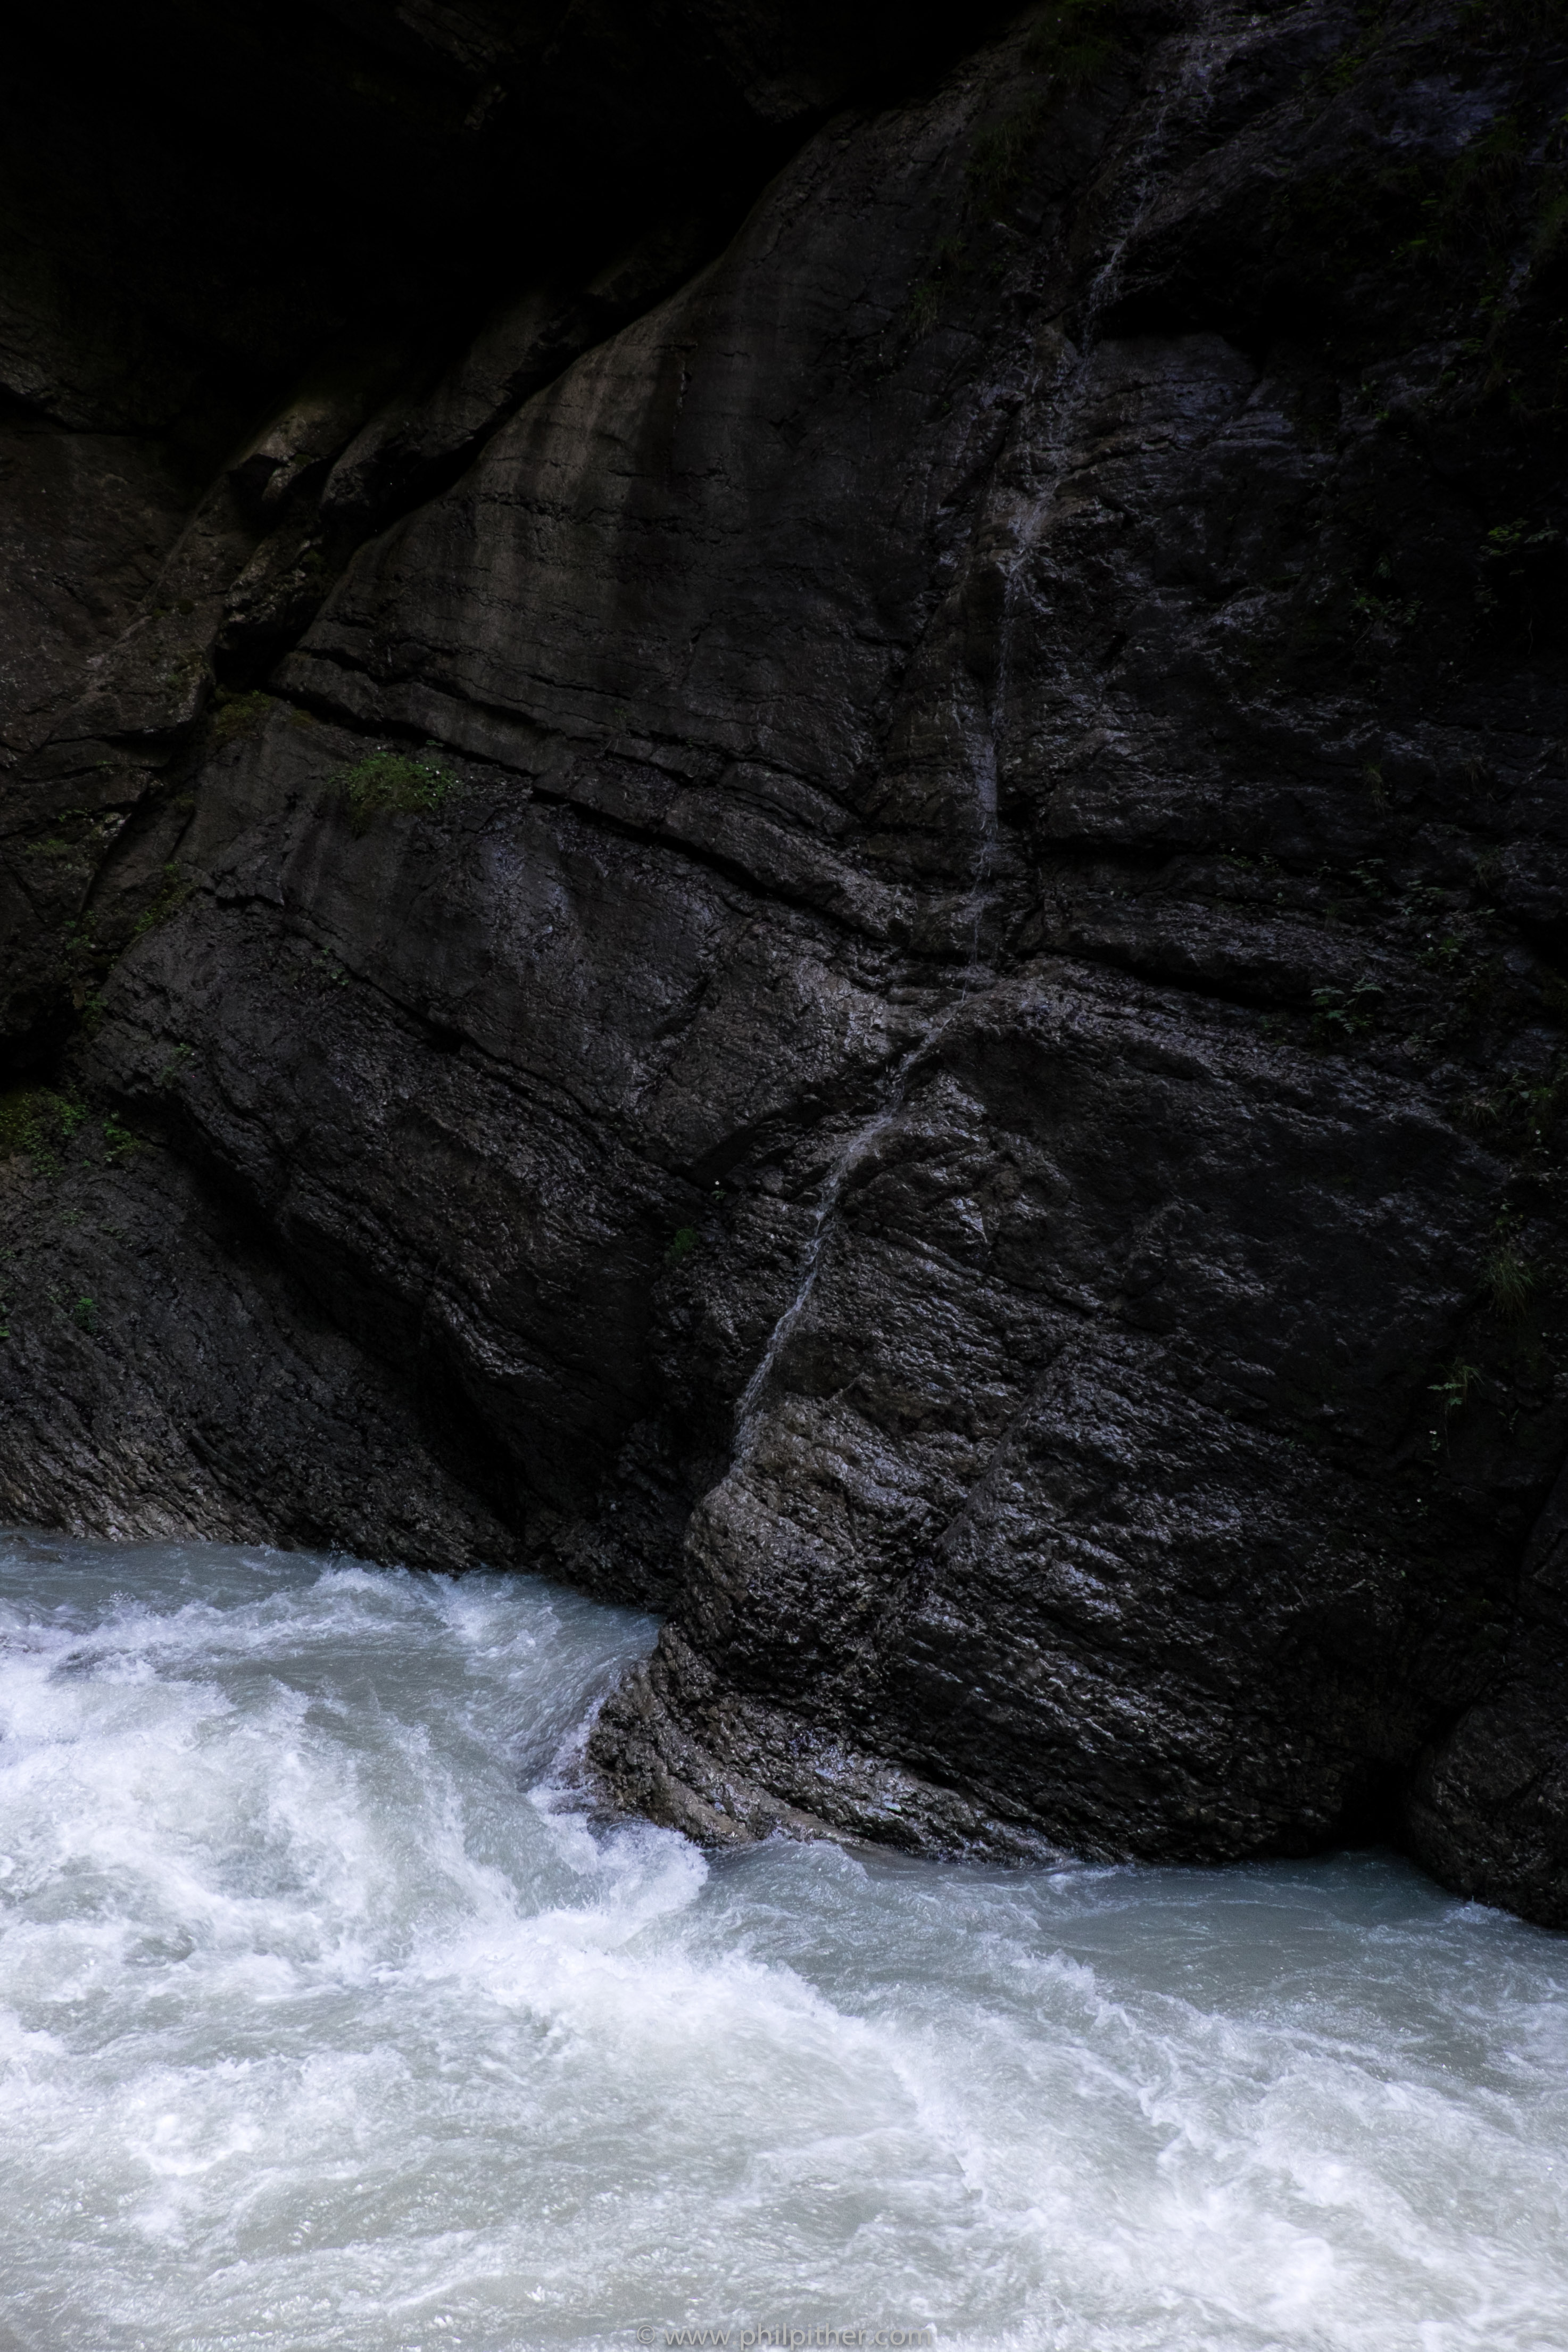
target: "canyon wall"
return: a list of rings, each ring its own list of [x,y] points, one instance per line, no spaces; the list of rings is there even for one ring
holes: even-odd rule
[[[94,202],[33,187],[7,328],[5,1340],[0,1344],[0,1508],[80,1530],[326,1542],[422,1566],[527,1565],[664,1612],[659,1648],[600,1716],[588,1762],[605,1795],[714,1840],[821,1828],[927,1852],[1214,1860],[1389,1837],[1458,1889],[1568,1925],[1568,1377],[1563,399],[1568,273],[1568,30],[1550,6],[1059,5],[988,20],[958,9],[264,7],[201,34],[172,13],[151,158],[39,50],[37,121],[75,105],[106,167]]]

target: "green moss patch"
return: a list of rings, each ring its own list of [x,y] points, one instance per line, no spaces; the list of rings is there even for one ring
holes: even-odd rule
[[[49,1089],[41,1087],[18,1087],[0,1095],[0,1160],[26,1154],[37,1169],[46,1172],[58,1167],[60,1154],[88,1116],[84,1107]]]
[[[458,783],[458,778],[435,761],[382,750],[350,767],[341,779],[348,803],[350,824],[356,833],[363,834],[379,815],[392,814],[431,814],[443,807]]]
[[[213,749],[220,749],[232,741],[255,733],[265,721],[274,705],[274,698],[260,690],[240,693],[220,688],[214,697],[209,715],[209,741]]]
[[[138,919],[132,929],[132,939],[140,939],[175,914],[193,894],[194,885],[175,862],[163,866],[156,896]]]

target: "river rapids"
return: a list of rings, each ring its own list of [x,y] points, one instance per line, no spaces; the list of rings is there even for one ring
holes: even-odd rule
[[[1007,1872],[779,1841],[715,1859],[668,1831],[594,1821],[573,1789],[572,1761],[595,1702],[654,1635],[652,1622],[525,1579],[414,1575],[325,1558],[209,1546],[110,1546],[15,1535],[0,1542],[0,2347],[26,2352],[514,2352],[524,2347],[856,2342],[1113,2352],[1557,2352],[1568,2342],[1568,1940],[1445,1895],[1393,1856],[1370,1852],[1213,1872],[1138,1868]]]

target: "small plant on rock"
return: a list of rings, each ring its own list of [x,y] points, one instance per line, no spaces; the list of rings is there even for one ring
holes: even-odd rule
[[[917,337],[926,334],[935,327],[940,315],[941,300],[940,290],[932,280],[922,280],[912,289],[909,307],[911,330]]]
[[[1314,1042],[1323,1045],[1344,1045],[1370,1031],[1375,1024],[1378,1003],[1384,992],[1379,984],[1363,980],[1348,990],[1327,986],[1312,992],[1312,1032]]]
[[[1498,1239],[1483,1262],[1482,1279],[1492,1312],[1503,1322],[1517,1322],[1526,1314],[1536,1287],[1536,1275],[1515,1236],[1505,1234]]]
[[[1436,1452],[1447,1446],[1450,1421],[1455,1413],[1464,1409],[1473,1389],[1482,1377],[1479,1368],[1461,1360],[1456,1360],[1440,1381],[1430,1385],[1430,1392],[1437,1399],[1441,1419],[1440,1425],[1430,1432],[1432,1448]]]
[[[259,689],[243,693],[220,688],[215,695],[209,717],[209,741],[214,749],[220,749],[237,739],[254,733],[263,723],[273,706],[274,698]]]
[[[58,1170],[61,1153],[87,1116],[85,1108],[49,1089],[41,1087],[20,1087],[0,1096],[0,1159],[26,1153],[39,1174],[52,1174]]]
[[[1508,1071],[1490,1092],[1474,1095],[1458,1107],[1458,1115],[1466,1125],[1490,1141],[1514,1151],[1544,1153],[1551,1148],[1554,1130],[1568,1105],[1568,1069],[1560,1058],[1544,1076],[1518,1070]]]
[[[348,770],[341,779],[348,801],[350,825],[357,835],[365,833],[378,815],[398,813],[429,814],[442,808],[459,780],[437,762],[384,750],[371,754]]]
[[[1019,194],[1026,183],[1030,152],[1044,128],[1047,111],[1044,100],[1038,99],[977,131],[965,175],[974,213],[983,219],[1001,219]]]
[[[157,894],[132,928],[132,939],[140,939],[174,915],[192,895],[194,886],[175,862],[163,866]]]

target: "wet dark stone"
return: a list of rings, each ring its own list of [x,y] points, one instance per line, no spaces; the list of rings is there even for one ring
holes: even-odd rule
[[[1392,1836],[1456,1888],[1568,1925],[1560,1468],[1568,1442],[1566,561],[1560,328],[1568,265],[1568,56],[1528,7],[1269,8],[1094,6],[981,23],[972,11],[685,5],[639,7],[152,13],[146,138],[110,122],[122,34],[66,10],[98,68],[68,89],[46,29],[31,35],[34,246],[6,299],[5,957],[0,1509],[87,1532],[263,1537],[440,1567],[526,1564],[665,1613],[661,1645],[599,1717],[590,1765],[612,1797],[716,1840],[817,1827],[932,1852],[1222,1859]],[[67,201],[69,125],[122,201]],[[309,72],[254,62],[303,38]]]

